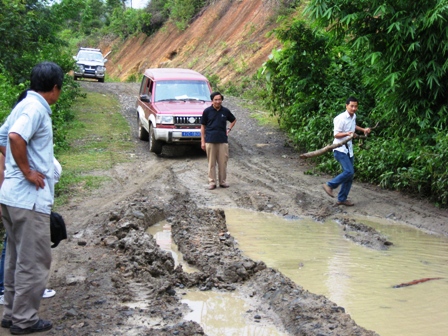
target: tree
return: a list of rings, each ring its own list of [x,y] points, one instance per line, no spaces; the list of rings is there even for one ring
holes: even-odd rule
[[[51,6],[51,10],[54,14],[54,17],[58,19],[58,24],[64,28],[73,29],[71,30],[78,31],[82,16],[82,11],[85,6],[85,0],[61,0],[60,2],[56,3]]]
[[[29,75],[29,71],[35,62],[36,56],[41,52],[43,45],[47,44],[60,45],[61,41],[56,38],[56,29],[50,10],[45,6],[45,2],[34,0],[20,1],[22,0],[1,0],[0,23],[0,33],[2,37],[0,40],[0,62],[3,66],[3,71],[7,71],[13,78],[13,82],[23,82]]]
[[[104,3],[100,0],[86,0],[85,3],[81,21],[81,29],[85,35],[91,35],[92,30],[101,28],[106,20],[105,12],[104,7]]]

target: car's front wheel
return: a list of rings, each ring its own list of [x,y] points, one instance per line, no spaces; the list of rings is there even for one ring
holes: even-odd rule
[[[140,140],[147,141],[149,140],[149,135],[148,131],[144,128],[139,116],[140,115],[137,115],[138,125],[138,136]]]
[[[149,151],[154,153],[157,154],[161,154],[162,150],[162,142],[158,140],[155,139],[154,129],[153,128],[152,124],[150,124],[149,131]]]

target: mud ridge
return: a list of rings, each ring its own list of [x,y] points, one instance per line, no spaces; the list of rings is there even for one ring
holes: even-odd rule
[[[133,316],[156,321],[153,326],[143,329],[145,335],[162,335],[173,332],[178,335],[201,335],[203,332],[197,324],[182,321],[182,317],[187,308],[180,303],[181,297],[179,293],[185,288],[195,287],[202,291],[207,290],[234,291],[241,287],[250,288],[250,296],[261,304],[256,309],[267,315],[275,314],[289,333],[297,335],[376,335],[358,326],[343,309],[324,297],[310,293],[294,283],[279,272],[267,267],[262,261],[255,261],[243,256],[232,236],[227,231],[224,209],[199,208],[192,200],[188,193],[174,194],[169,203],[163,204],[150,202],[146,197],[133,196],[116,207],[95,217],[97,229],[94,244],[98,246],[104,246],[115,259],[115,273],[111,280],[114,288],[114,293],[124,305],[124,311]],[[174,261],[170,253],[161,250],[151,235],[145,233],[146,228],[164,219],[170,223],[173,238],[183,254],[184,260],[200,271],[191,274],[183,271],[181,266],[174,267]],[[130,313],[125,305],[139,299],[139,293],[131,291],[132,283],[140,283],[147,289],[144,300],[147,307]]]

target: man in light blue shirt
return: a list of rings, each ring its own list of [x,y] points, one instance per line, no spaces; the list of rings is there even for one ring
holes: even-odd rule
[[[60,96],[64,74],[62,70],[57,64],[50,62],[42,62],[34,67],[31,74],[30,88],[25,98],[17,104],[0,129],[0,150],[5,156],[5,178],[0,191],[0,201],[3,221],[8,237],[8,243],[6,251],[4,309],[1,327],[10,328],[11,335],[26,334],[52,329],[51,321],[41,320],[38,315],[39,305],[48,279],[51,262],[50,215],[54,199],[54,190],[53,137],[50,105],[56,103]]]
[[[354,156],[352,139],[346,143],[347,144],[336,148],[333,151],[335,159],[339,162],[342,168],[342,173],[323,185],[324,190],[329,196],[334,197],[333,190],[340,186],[342,186],[338,194],[338,198],[337,205],[354,206],[353,202],[347,199],[349,193],[352,185],[354,174]],[[346,111],[334,118],[334,144],[341,143],[349,137],[353,137],[355,131],[362,131],[365,135],[371,132],[370,128],[362,128],[356,125],[356,112],[358,108],[358,100],[353,97],[349,97],[346,101]]]

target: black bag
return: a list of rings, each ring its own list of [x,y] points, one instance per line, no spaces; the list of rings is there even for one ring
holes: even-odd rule
[[[51,212],[50,219],[51,243],[52,241],[53,245],[50,247],[53,248],[57,247],[61,240],[67,239],[67,236],[65,223],[63,217],[59,214],[55,212]]]

